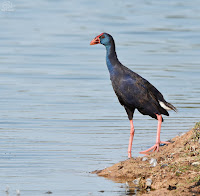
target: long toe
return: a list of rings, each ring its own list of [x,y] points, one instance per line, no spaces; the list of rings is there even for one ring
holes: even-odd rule
[[[148,149],[144,151],[141,151],[140,154],[144,154],[148,155],[150,152],[151,151],[153,150],[154,152],[156,148],[156,143],[155,145]]]
[[[160,144],[170,144],[172,142],[162,141],[161,140]]]
[[[169,144],[172,142],[166,142],[160,141],[160,142],[155,144],[155,145],[148,149],[144,151],[141,151],[140,154],[142,154],[149,155],[151,152],[152,150],[152,152],[157,151],[158,153],[160,144]]]

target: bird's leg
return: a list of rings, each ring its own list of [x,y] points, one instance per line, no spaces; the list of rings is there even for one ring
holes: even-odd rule
[[[150,148],[144,151],[140,152],[140,154],[147,154],[148,156],[148,152],[152,151],[150,150],[156,151],[157,149],[157,153],[159,151],[159,147],[161,143],[168,144],[171,142],[166,142],[160,141],[161,123],[162,125],[162,116],[157,114],[156,114],[158,121],[157,133],[156,144]]]
[[[133,139],[134,135],[134,131],[133,120],[130,120],[130,136],[129,140],[128,153],[128,158],[131,158],[131,152]]]

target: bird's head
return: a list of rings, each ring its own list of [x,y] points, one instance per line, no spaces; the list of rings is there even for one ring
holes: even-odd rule
[[[105,46],[112,44],[111,43],[112,38],[113,40],[112,36],[106,33],[101,33],[101,34],[95,37],[90,43],[90,45],[101,44],[103,44]]]

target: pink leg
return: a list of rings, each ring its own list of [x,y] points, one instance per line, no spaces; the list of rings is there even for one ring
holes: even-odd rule
[[[150,150],[156,151],[157,149],[157,153],[159,151],[159,147],[161,143],[168,144],[171,142],[166,142],[160,141],[161,123],[162,125],[162,116],[157,114],[156,114],[158,121],[157,133],[156,144],[150,148],[144,151],[140,152],[140,154],[144,154],[148,155],[148,152],[152,151]]]
[[[128,158],[131,158],[131,152],[133,139],[134,135],[134,131],[133,120],[130,120],[130,128],[131,126],[130,131],[130,136],[129,140],[128,153]]]

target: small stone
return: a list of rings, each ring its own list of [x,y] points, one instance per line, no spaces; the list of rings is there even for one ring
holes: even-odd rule
[[[164,168],[168,166],[168,164],[163,164],[163,166],[162,164],[160,168]]]
[[[146,186],[149,187],[151,186],[152,182],[153,181],[149,178],[147,178],[146,181]]]
[[[151,167],[155,167],[157,164],[157,160],[153,158],[150,158],[152,159],[148,162],[151,164]]]
[[[176,190],[176,186],[174,186],[168,185],[170,186],[166,189],[169,190]]]
[[[169,158],[173,158],[173,155],[176,153],[171,153],[171,157]]]
[[[123,167],[121,164],[119,167],[118,165],[118,170],[122,169]]]
[[[200,162],[193,162],[191,165],[196,167],[200,165]]]
[[[133,183],[136,185],[139,185],[139,179],[135,179],[134,181],[133,179]]]
[[[190,149],[191,153],[192,152],[196,151],[196,147],[195,146],[191,146]]]
[[[126,183],[125,183],[127,188],[129,188],[129,185],[127,181]]]
[[[143,157],[142,160],[143,161],[147,161],[149,159],[147,157]]]
[[[152,159],[148,162],[151,164],[157,160],[153,158],[150,158]]]

